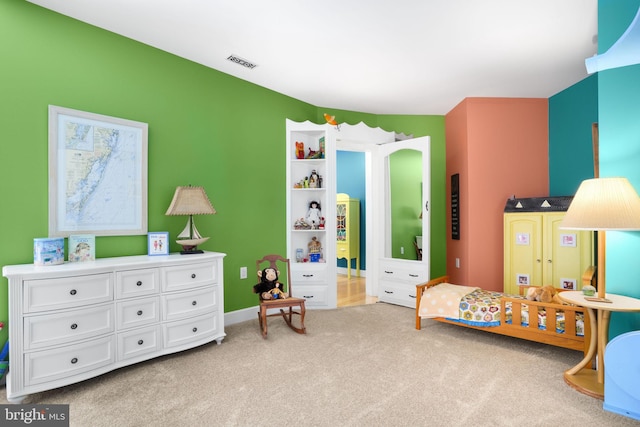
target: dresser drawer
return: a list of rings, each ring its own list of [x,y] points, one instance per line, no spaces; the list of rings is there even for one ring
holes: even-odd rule
[[[115,336],[111,335],[103,338],[51,350],[46,350],[24,354],[25,372],[25,385],[31,385],[38,384],[65,378],[94,370],[115,363]]]
[[[161,330],[159,325],[155,325],[137,329],[117,334],[118,346],[118,360],[125,360],[151,353],[158,352],[161,348]]]
[[[135,297],[158,293],[160,289],[160,273],[159,269],[142,269],[138,270],[116,272],[116,297],[120,298]]]
[[[162,318],[169,321],[202,314],[209,312],[215,309],[217,305],[217,287],[208,287],[191,291],[175,293],[162,296]]]
[[[343,243],[338,243],[336,246],[336,257],[339,258],[346,258],[349,254],[349,247],[347,244]]]
[[[23,309],[25,313],[31,313],[64,308],[70,308],[105,302],[113,300],[112,274],[104,274],[33,280],[24,280],[24,292]]]
[[[87,309],[77,309],[53,314],[24,317],[24,333],[23,342],[26,350],[67,343],[108,333],[114,332],[114,320],[113,305],[109,304]]]
[[[163,291],[171,291],[191,288],[216,283],[216,278],[217,274],[215,265],[210,263],[198,263],[181,266],[166,267],[162,268],[162,283]]]
[[[408,283],[417,284],[425,282],[429,280],[426,271],[422,268],[417,268],[413,269],[410,267],[405,266],[387,265],[381,264],[380,271],[380,280],[400,281]]]
[[[134,327],[138,327],[157,322],[160,320],[160,296],[146,298],[134,299],[116,302],[116,323],[118,330],[120,330]]]
[[[380,280],[380,287],[379,300],[385,302],[401,305],[412,308],[415,308],[416,304],[416,299],[417,293],[415,285],[407,284],[401,284]]]
[[[168,348],[186,345],[196,341],[202,340],[206,338],[215,336],[218,332],[219,325],[218,324],[216,311],[209,314],[194,318],[163,324],[163,337],[164,347]]]
[[[312,267],[310,268],[304,268],[292,270],[291,274],[294,290],[297,284],[316,283],[326,283],[327,279],[326,268],[321,268],[317,269],[310,265],[306,265],[303,267]]]
[[[293,287],[293,294],[292,296],[306,299],[305,306],[324,306],[328,304],[328,291],[326,286],[302,286],[298,285]]]

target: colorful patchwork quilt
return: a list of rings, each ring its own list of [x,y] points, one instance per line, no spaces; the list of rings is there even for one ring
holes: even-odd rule
[[[504,294],[497,292],[478,289],[465,295],[460,301],[459,318],[451,317],[447,317],[447,319],[474,326],[485,327],[500,326],[500,309],[501,311],[500,299]],[[563,311],[556,311],[556,331],[559,333],[564,333],[565,323],[565,316]],[[580,314],[576,316],[576,334],[580,336],[584,336],[584,316]],[[543,308],[538,311],[538,328],[542,330],[546,330],[546,313]],[[529,322],[529,314],[527,304],[522,304],[521,314],[522,326],[528,326]],[[509,325],[512,321],[511,304],[507,302],[505,318]],[[512,298],[527,300],[524,297],[508,295]]]

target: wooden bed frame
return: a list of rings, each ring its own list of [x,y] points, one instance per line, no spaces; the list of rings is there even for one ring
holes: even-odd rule
[[[589,347],[589,338],[591,334],[591,326],[587,311],[582,307],[524,300],[505,296],[501,298],[500,326],[484,327],[474,326],[441,318],[432,318],[437,321],[455,325],[533,341],[584,352],[585,354]],[[421,299],[424,290],[441,283],[448,282],[448,276],[443,276],[417,286],[416,309],[416,329],[421,330],[421,318],[418,313]],[[536,321],[530,321],[528,326],[521,326],[521,314],[522,304],[527,304],[529,312],[529,319],[537,319],[539,310],[543,307],[547,314],[546,330],[539,329]],[[556,313],[559,309],[565,312],[565,333],[556,332]],[[576,335],[575,321],[577,313],[584,313],[584,336]],[[583,282],[591,283],[595,275],[595,268],[590,268],[583,276]],[[511,302],[512,323],[508,324],[505,319],[506,311],[505,306],[506,302]],[[528,286],[521,286],[521,295]]]

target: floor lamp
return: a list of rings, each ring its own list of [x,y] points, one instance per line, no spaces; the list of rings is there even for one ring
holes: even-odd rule
[[[596,178],[583,181],[574,197],[560,226],[561,229],[598,231],[597,270],[597,298],[607,302],[606,285],[606,231],[613,230],[623,231],[640,230],[640,198],[626,178]],[[608,323],[610,311],[597,309],[597,344],[598,364],[603,363],[605,346],[608,339]],[[597,382],[602,385],[604,379],[604,368],[597,368]],[[577,373],[577,368],[583,365],[587,357],[578,366],[565,374],[565,380],[568,374],[573,375]]]

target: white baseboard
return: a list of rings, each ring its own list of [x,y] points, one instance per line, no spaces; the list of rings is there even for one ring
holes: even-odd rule
[[[224,316],[225,325],[230,325],[243,322],[245,321],[257,319],[257,314],[259,310],[259,306],[255,306],[231,312],[225,313]]]

